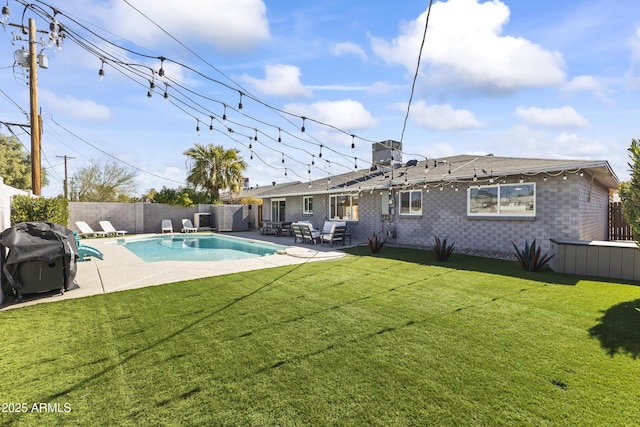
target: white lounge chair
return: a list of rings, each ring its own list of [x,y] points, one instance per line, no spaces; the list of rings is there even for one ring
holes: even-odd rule
[[[167,232],[169,233],[173,233],[173,229],[172,220],[170,219],[164,219],[162,220],[161,231],[163,233]]]
[[[79,232],[79,235],[86,238],[93,237],[104,237],[108,234],[107,233],[103,231],[95,231],[84,221],[76,221],[75,223],[78,228]]]
[[[182,219],[182,228],[181,232],[186,233],[191,232],[195,232],[199,230],[195,227],[193,225],[190,219]]]
[[[123,236],[128,232],[125,230],[116,230],[116,228],[109,222],[111,221],[99,221],[99,224],[108,236],[114,236],[123,235]]]

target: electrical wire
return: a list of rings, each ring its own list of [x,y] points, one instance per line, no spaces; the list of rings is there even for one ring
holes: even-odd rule
[[[404,119],[403,126],[401,134],[400,142],[403,142],[405,132],[407,123],[409,117],[411,105],[415,89],[417,78],[419,74],[419,70],[420,66],[422,53],[424,46],[425,41],[428,28],[430,14],[433,0],[430,0],[428,8],[423,36],[419,51],[415,74],[414,75],[411,88],[409,102],[408,102],[406,114]]]

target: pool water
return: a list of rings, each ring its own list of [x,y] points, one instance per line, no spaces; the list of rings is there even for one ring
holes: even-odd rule
[[[188,235],[167,235],[138,239],[121,239],[117,242],[123,246],[145,262],[174,261],[216,261],[245,259],[274,254],[286,247],[267,243],[232,237],[211,234],[203,235]]]

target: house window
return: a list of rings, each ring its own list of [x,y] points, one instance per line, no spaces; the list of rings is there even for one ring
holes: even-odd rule
[[[350,220],[354,221],[358,220],[358,195],[339,195],[337,196],[330,196],[330,219],[335,220]]]
[[[272,199],[271,204],[271,221],[285,221],[285,199]]]
[[[522,184],[508,184],[485,186],[478,188],[470,188],[468,191],[468,215],[479,215],[483,216],[487,215],[506,216],[535,216],[536,199],[535,194],[535,183],[524,183]]]
[[[303,214],[312,214],[313,212],[313,197],[311,196],[306,196],[304,197],[303,198]]]
[[[422,215],[422,190],[412,190],[410,191],[400,191],[400,215]]]

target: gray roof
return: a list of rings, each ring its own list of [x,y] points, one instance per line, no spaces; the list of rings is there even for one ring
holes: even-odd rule
[[[377,166],[377,170],[358,170],[308,182],[295,182],[272,186],[260,187],[260,192],[251,195],[262,198],[363,191],[408,185],[433,185],[455,183],[464,184],[469,183],[488,184],[504,177],[522,176],[525,181],[546,175],[553,176],[583,173],[590,176],[605,187],[614,190],[618,188],[619,180],[606,161],[600,160],[537,159],[529,158],[499,157],[491,155],[459,155],[449,157],[409,162],[398,165],[394,168]]]

